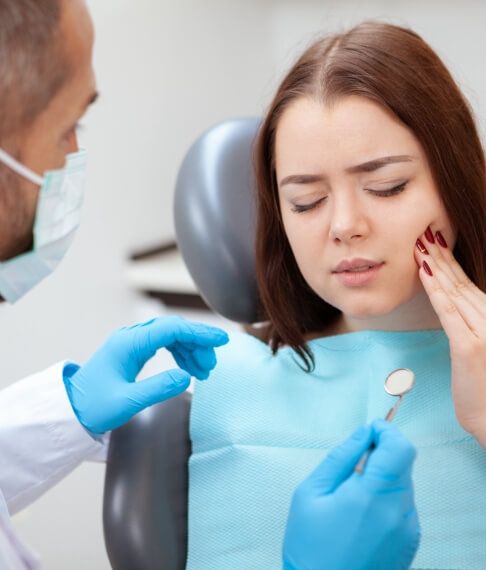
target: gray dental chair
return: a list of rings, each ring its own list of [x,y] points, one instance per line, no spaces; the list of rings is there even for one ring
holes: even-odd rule
[[[258,300],[254,267],[255,222],[253,196],[254,182],[251,160],[252,147],[259,125],[259,119],[239,119],[225,122],[209,130],[198,139],[186,155],[178,176],[175,199],[175,219],[178,244],[190,272],[207,304],[215,311],[232,320],[242,323],[257,322]],[[112,434],[106,470],[103,515],[105,543],[113,570],[177,570],[185,568],[187,551],[188,472],[187,465],[191,450],[188,427],[191,398],[187,393],[143,412]]]

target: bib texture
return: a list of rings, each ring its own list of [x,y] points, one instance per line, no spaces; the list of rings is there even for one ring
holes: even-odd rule
[[[328,452],[361,425],[385,415],[397,399],[386,394],[383,387],[386,376],[395,368],[411,368],[416,374],[415,388],[405,396],[394,422],[419,450],[414,469],[416,501],[422,529],[422,540],[412,568],[423,570],[486,570],[486,451],[456,422],[451,395],[449,343],[444,331],[409,332],[363,331],[312,340],[309,344],[315,356],[315,370],[309,374],[303,371],[301,361],[290,348],[282,348],[274,357],[266,344],[246,334],[233,335],[228,345],[218,350],[218,364],[207,382],[197,383],[192,406],[190,428],[193,450],[189,466],[189,519],[188,570],[282,570],[281,551],[290,500],[296,486],[324,459]]]

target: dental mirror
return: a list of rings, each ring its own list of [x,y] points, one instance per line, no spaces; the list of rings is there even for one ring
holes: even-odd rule
[[[415,374],[409,369],[402,368],[404,369],[397,369],[390,373],[386,379],[384,384],[384,388],[387,393],[392,396],[396,396],[399,398],[395,405],[391,408],[385,418],[388,421],[392,421],[405,394],[409,392],[413,388],[415,381]]]
[[[392,421],[396,414],[405,394],[411,391],[415,383],[415,373],[409,369],[401,368],[393,371],[386,377],[384,384],[384,389],[389,395],[398,397],[397,401],[388,412],[385,418],[386,421]],[[369,455],[374,448],[374,444],[368,451],[364,453],[359,462],[355,468],[355,472],[362,473]]]

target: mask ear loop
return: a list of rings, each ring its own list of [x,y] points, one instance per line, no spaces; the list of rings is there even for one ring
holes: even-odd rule
[[[0,149],[0,162],[4,163],[5,165],[18,174],[33,183],[39,186],[42,186],[44,182],[44,178],[38,175],[34,172],[16,160],[7,153],[4,150]]]

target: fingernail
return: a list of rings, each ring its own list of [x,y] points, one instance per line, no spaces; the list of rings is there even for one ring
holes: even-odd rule
[[[351,437],[352,439],[353,440],[357,442],[361,442],[369,438],[370,432],[370,426],[368,425],[364,425],[359,428],[353,433]]]
[[[448,247],[447,243],[440,231],[437,231],[436,233],[436,237],[437,241],[441,247],[446,248]]]
[[[419,251],[423,254],[428,254],[428,252],[422,241],[419,239],[417,239],[416,245]]]
[[[172,379],[175,385],[179,387],[179,386],[183,386],[190,382],[190,377],[189,379],[188,374],[182,371],[174,371],[172,375]]]
[[[427,227],[425,234],[426,239],[432,244],[436,243],[435,242],[433,234],[430,228],[431,227]]]
[[[424,262],[423,260],[423,267],[426,272],[429,276],[431,276],[433,275],[432,271],[430,267],[425,260]]]

